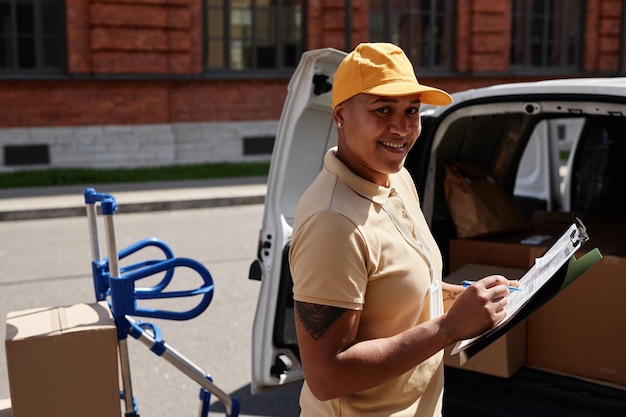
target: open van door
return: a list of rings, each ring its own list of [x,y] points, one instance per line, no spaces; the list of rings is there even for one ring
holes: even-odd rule
[[[295,212],[300,196],[313,181],[323,166],[323,158],[327,150],[338,142],[332,118],[331,100],[332,80],[336,69],[346,53],[330,48],[305,52],[288,86],[288,92],[279,124],[270,168],[262,227],[260,231],[257,258],[250,267],[250,279],[261,280],[261,286],[252,335],[252,393],[303,379],[295,330],[291,278],[288,261],[288,255]]]

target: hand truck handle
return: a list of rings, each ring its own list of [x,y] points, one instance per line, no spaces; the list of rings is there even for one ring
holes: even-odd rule
[[[147,247],[156,247],[162,251],[166,260],[175,258],[174,254],[169,245],[157,238],[146,238],[123,249],[118,252],[118,258],[121,260]],[[123,275],[129,272],[133,271],[165,261],[162,259],[151,259],[125,266],[120,268],[121,274]],[[166,271],[165,275],[159,283],[149,288],[142,289],[142,291],[153,291],[157,292],[168,286],[172,279],[175,270],[171,269]]]
[[[98,236],[97,222],[96,203],[101,202],[106,199],[115,199],[111,194],[99,193],[92,188],[87,188],[83,192],[90,233],[92,256],[92,261],[95,262],[100,260]]]
[[[188,320],[196,317],[206,309],[212,300],[214,289],[213,279],[209,271],[201,264],[193,259],[185,258],[174,258],[159,262],[141,269],[128,273],[121,277],[110,277],[111,299],[114,315],[119,316],[127,315],[174,320]],[[176,291],[164,291],[165,287],[159,288],[154,287],[148,288],[135,288],[135,281],[166,271],[172,271],[178,267],[185,267],[194,270],[201,276],[203,284],[195,289]],[[200,302],[194,307],[185,311],[176,311],[138,307],[137,300],[161,299],[170,298],[192,297],[195,296],[202,296]]]

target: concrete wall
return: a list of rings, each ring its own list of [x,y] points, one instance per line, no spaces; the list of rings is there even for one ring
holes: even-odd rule
[[[272,137],[276,134],[277,120],[245,122],[208,122],[140,125],[116,125],[65,127],[0,128],[0,143],[7,146],[48,145],[50,164],[19,165],[15,166],[0,164],[0,172],[28,169],[63,167],[81,167],[102,168],[159,166],[216,162],[238,162],[269,161],[271,153],[244,155],[244,138],[251,140]],[[4,148],[0,146],[0,161],[5,162]]]

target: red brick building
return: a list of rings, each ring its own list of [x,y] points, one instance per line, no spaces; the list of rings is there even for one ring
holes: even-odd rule
[[[103,166],[148,165],[268,158],[264,153],[247,155],[241,141],[273,136],[289,78],[303,50],[327,47],[348,50],[361,41],[391,41],[403,47],[414,63],[419,79],[452,92],[504,82],[550,78],[623,75],[626,68],[624,0],[310,0],[88,0],[0,0],[0,170],[22,169],[37,166]]]

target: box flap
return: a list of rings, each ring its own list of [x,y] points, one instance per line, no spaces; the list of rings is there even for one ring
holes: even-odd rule
[[[78,304],[59,308],[59,320],[62,333],[66,333],[78,331],[98,330],[109,327],[114,329],[115,325],[109,307],[105,302],[90,304]]]
[[[37,337],[43,337],[61,334],[61,325],[59,321],[58,311],[58,307],[47,307],[11,312],[7,314],[6,325],[6,341],[13,341]]]

